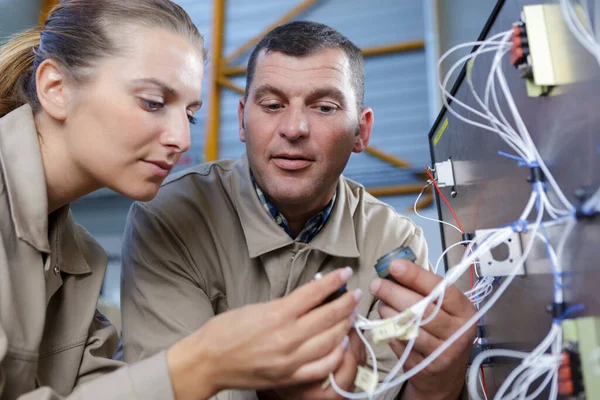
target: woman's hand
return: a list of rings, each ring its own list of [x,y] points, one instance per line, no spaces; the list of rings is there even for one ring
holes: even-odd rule
[[[348,343],[346,337],[352,324],[353,312],[361,295],[360,290],[347,293],[334,301],[318,307],[327,297],[346,283],[353,274],[349,267],[332,272],[295,290],[289,296],[266,303],[250,305],[216,316],[198,331],[172,346],[167,352],[167,360],[175,394],[178,400],[207,398],[224,389],[266,389],[274,387],[294,385],[326,378],[329,373],[337,370],[343,360],[344,350]]]

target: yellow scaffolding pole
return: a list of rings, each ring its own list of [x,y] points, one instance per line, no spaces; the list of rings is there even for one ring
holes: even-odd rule
[[[41,0],[40,8],[39,25],[43,26],[46,20],[51,9],[61,1],[59,0]]]
[[[372,146],[368,146],[365,150],[368,154],[372,155],[377,158],[389,163],[400,168],[410,168],[411,164],[407,161],[406,161],[388,153],[386,153]]]
[[[220,90],[219,79],[222,60],[224,28],[224,18],[225,0],[214,0],[213,19],[213,36],[211,50],[211,78],[209,84],[209,105],[206,134],[205,151],[205,162],[217,160],[218,156],[219,136],[219,125],[220,115],[219,111],[220,105]]]
[[[367,191],[372,195],[376,197],[397,195],[418,194],[422,190],[424,185],[421,183],[417,183],[415,184],[411,184],[392,186],[381,187],[367,188]]]
[[[408,41],[389,44],[387,45],[370,47],[362,49],[363,57],[370,57],[418,50],[422,50],[424,47],[424,40],[414,40],[412,41]],[[224,64],[222,71],[223,76],[237,76],[245,74],[247,70],[247,66],[226,66],[229,64]]]
[[[218,80],[219,84],[224,87],[228,88],[240,94],[244,95],[245,91],[245,89],[238,86],[232,81],[227,78],[223,76],[220,76]]]
[[[269,32],[276,27],[285,23],[297,15],[301,13],[320,0],[305,0],[287,13],[282,16],[282,17],[255,36],[246,42],[224,60],[224,65],[228,65],[239,57],[255,45]]]
[[[363,57],[369,57],[382,55],[386,55],[395,53],[406,52],[424,49],[425,45],[424,40],[411,40],[413,41],[400,42],[387,45],[370,47],[362,50]]]

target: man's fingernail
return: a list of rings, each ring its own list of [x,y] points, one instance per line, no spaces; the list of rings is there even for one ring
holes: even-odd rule
[[[362,295],[362,291],[359,287],[359,289],[356,289],[353,293],[354,297],[357,303],[359,301]]]
[[[404,274],[406,270],[406,266],[404,261],[399,261],[401,262],[396,262],[391,264],[389,268],[391,273],[398,276]]]
[[[343,340],[340,346],[345,351],[349,344],[349,337],[346,335]]]
[[[346,282],[352,277],[353,273],[353,271],[351,267],[346,267],[341,271],[340,275],[341,279],[345,282]]]
[[[371,294],[376,294],[380,287],[382,282],[382,280],[378,278],[371,282],[370,286],[370,290]]]

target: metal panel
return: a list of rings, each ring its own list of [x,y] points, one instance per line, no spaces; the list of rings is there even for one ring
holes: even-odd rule
[[[505,59],[504,69],[509,86],[526,125],[541,154],[560,186],[571,202],[579,204],[574,192],[581,187],[597,188],[600,184],[599,131],[600,117],[597,93],[600,89],[600,68],[592,80],[561,87],[561,92],[549,97],[529,98],[526,94],[525,82]],[[466,231],[471,232],[477,229],[496,227],[517,220],[531,191],[531,186],[526,180],[528,169],[516,166],[516,162],[499,156],[497,150],[511,151],[496,135],[462,123],[448,113],[442,112],[430,134],[430,139],[447,116],[449,124],[436,146],[432,144],[432,157],[439,162],[452,156],[459,195],[451,200],[448,189],[442,189],[451,202]],[[551,315],[546,312],[546,306],[552,301],[553,281],[543,246],[536,246],[526,265],[530,274],[515,279],[507,291],[485,317],[488,339],[493,347],[531,351],[547,334],[551,323]],[[573,304],[585,304],[583,315],[600,315],[600,298],[595,295],[600,277],[595,255],[600,235],[600,225],[596,223],[579,223],[568,241],[563,266],[571,272],[566,287],[566,300]],[[517,20],[524,5],[545,1],[506,0],[486,37],[511,28],[511,23]],[[494,364],[486,374],[490,396],[494,393],[515,364]],[[480,57],[473,73],[474,87],[481,87],[487,78],[491,57]],[[456,231],[442,227],[445,246],[461,240]],[[461,85],[456,93],[459,99],[473,105],[474,103],[466,85]],[[441,219],[453,222],[451,215],[443,205],[440,210]],[[449,253],[448,261],[450,265],[457,263],[459,251]],[[562,228],[549,231],[554,244]],[[459,283],[464,289],[468,283],[463,281]]]

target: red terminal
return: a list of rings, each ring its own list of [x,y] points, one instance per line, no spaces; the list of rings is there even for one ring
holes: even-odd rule
[[[513,32],[511,40],[512,42],[512,46],[510,52],[510,61],[513,66],[517,67],[527,62],[527,57],[529,54],[529,49],[528,45],[526,29],[525,24],[521,23],[517,23],[513,25]]]

